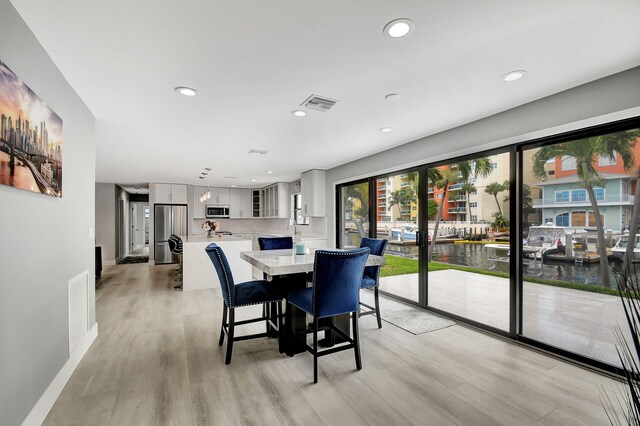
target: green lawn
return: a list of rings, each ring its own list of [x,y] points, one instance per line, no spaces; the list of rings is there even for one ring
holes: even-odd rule
[[[418,260],[392,255],[385,255],[386,263],[381,269],[381,277],[418,273]],[[619,295],[618,290],[616,289],[572,282],[542,279],[535,277],[527,277],[525,281],[554,286],[611,295]],[[505,278],[510,277],[507,273],[464,266],[434,262],[429,262],[428,267],[428,271],[435,271],[451,269]]]

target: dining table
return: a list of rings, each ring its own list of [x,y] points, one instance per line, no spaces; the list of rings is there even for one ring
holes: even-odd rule
[[[248,251],[240,252],[240,258],[263,272],[266,279],[281,286],[286,298],[287,292],[307,287],[309,274],[314,270],[315,251],[320,249],[308,249],[302,254],[296,254],[295,249]],[[291,304],[287,302],[283,320],[284,333],[271,332],[271,336],[281,338],[280,346],[287,355],[291,356],[306,351],[305,341],[296,337],[306,332],[308,326],[305,312]],[[350,335],[350,327],[349,314],[323,319],[324,323],[331,321],[334,327],[339,329],[347,335]],[[332,331],[325,331],[325,338],[319,342],[322,346],[329,347],[341,342],[342,338]],[[369,255],[365,266],[377,266],[386,264],[384,256]],[[269,315],[273,317],[276,313],[270,311]],[[335,251],[340,249],[321,249]]]

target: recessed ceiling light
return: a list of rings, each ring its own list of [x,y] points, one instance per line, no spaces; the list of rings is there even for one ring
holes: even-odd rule
[[[388,133],[392,131],[393,130],[389,127],[384,127],[379,129],[381,131],[379,132]]]
[[[396,19],[388,23],[384,28],[383,32],[392,38],[400,38],[404,37],[408,35],[413,31],[414,27],[414,23],[410,20],[405,18]]]
[[[197,91],[195,89],[187,87],[176,87],[174,90],[178,93],[182,95],[191,97],[196,95],[197,93]]]
[[[251,182],[255,182],[258,180],[254,179],[251,179]]]
[[[266,172],[267,174],[271,174],[274,172],[270,170],[267,170]]]
[[[510,82],[515,81],[521,79],[526,75],[526,71],[524,70],[516,70],[508,73],[502,76],[502,79],[507,82]]]
[[[293,114],[294,116],[301,117],[306,116],[306,112],[305,112],[301,110],[294,110],[290,113]]]
[[[400,96],[399,94],[394,93],[390,93],[385,96],[385,100],[390,101],[395,101],[399,100]]]

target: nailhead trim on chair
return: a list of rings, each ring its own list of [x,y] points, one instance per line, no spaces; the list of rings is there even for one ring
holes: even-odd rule
[[[219,246],[215,246],[217,247],[213,247],[214,250],[222,268],[225,276],[225,284],[227,288],[228,301],[228,305],[230,308],[232,303],[231,300],[231,293],[229,283],[229,279],[226,268],[225,267],[219,252]]]
[[[316,250],[314,258],[314,271],[316,270],[318,255],[319,253],[332,255],[343,256],[348,256],[352,257],[360,254],[366,248],[360,248],[349,252],[336,251],[326,250]],[[315,284],[316,278],[315,272],[313,276],[312,291],[312,305],[313,315],[315,318],[316,310],[316,288]]]
[[[225,276],[225,284],[227,288],[227,292],[229,301],[228,300],[228,305],[231,309],[232,305],[230,293],[229,279],[227,271],[221,258],[219,250],[219,246],[215,246],[217,247],[213,247],[214,250],[222,268]],[[274,300],[266,301],[255,303],[239,305],[234,305],[233,308],[247,306],[252,306],[257,304],[277,302],[282,300],[282,298]]]
[[[267,301],[263,301],[249,304],[237,305],[233,308],[246,306],[251,306],[259,304],[268,303],[273,303],[282,301],[282,297],[281,299]]]

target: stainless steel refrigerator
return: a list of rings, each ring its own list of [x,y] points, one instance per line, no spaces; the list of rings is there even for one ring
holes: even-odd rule
[[[179,263],[179,257],[170,252],[168,241],[171,234],[175,234],[184,238],[187,234],[188,230],[187,225],[187,205],[179,205],[156,204],[154,211],[154,254],[155,264]]]

